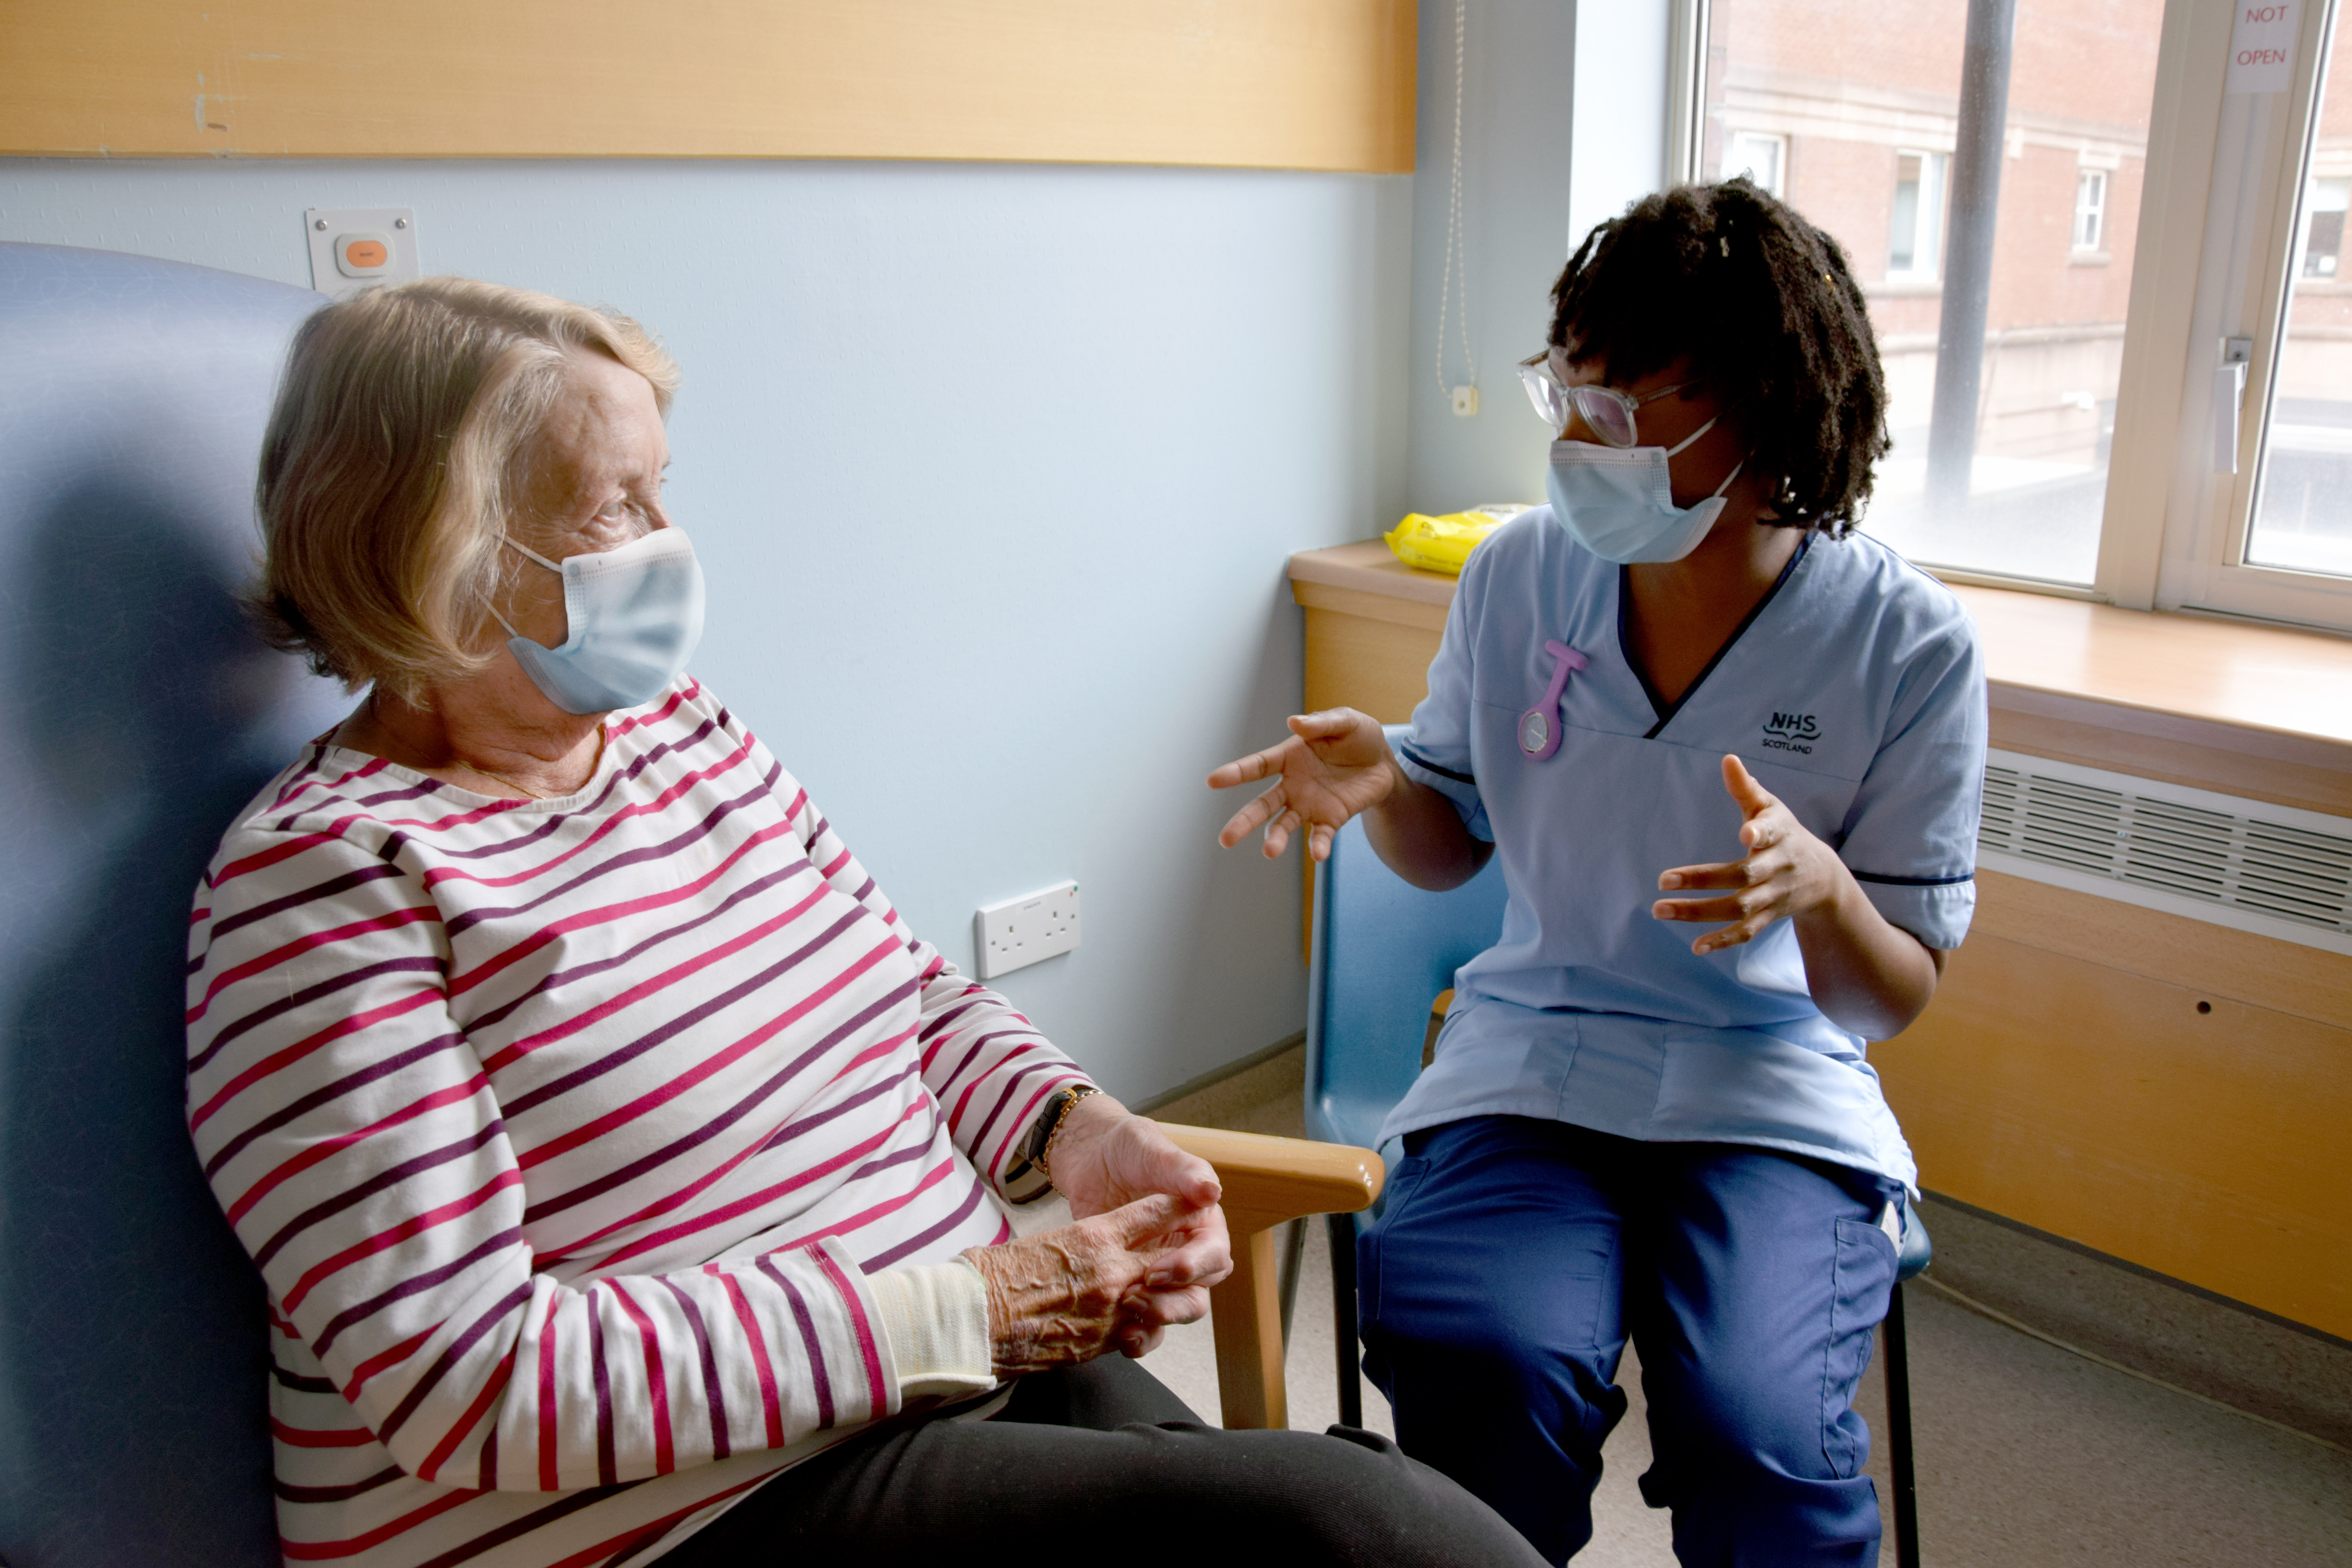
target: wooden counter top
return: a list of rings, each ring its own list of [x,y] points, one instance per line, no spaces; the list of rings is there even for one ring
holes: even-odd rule
[[[1983,634],[1996,746],[2339,815],[2352,815],[2352,641],[2322,634],[2179,615],[2137,612],[2021,591],[1954,586]],[[1300,605],[1440,630],[1456,580],[1405,566],[1377,539],[1293,555],[1288,573]]]
[[[1295,553],[1290,559],[1288,575],[1294,584],[1304,583],[1374,594],[1444,607],[1451,605],[1457,584],[1456,578],[1408,566],[1395,557],[1382,540],[1377,538],[1328,548]]]
[[[1954,589],[1981,629],[1990,681],[2006,686],[2336,744],[2352,745],[2352,641],[2321,634],[2179,615],[2140,612],[2026,592],[1957,585]]]

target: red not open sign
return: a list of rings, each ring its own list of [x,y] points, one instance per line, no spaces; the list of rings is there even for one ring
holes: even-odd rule
[[[2279,0],[2271,4],[2241,5],[2234,16],[2226,92],[2230,94],[2283,92],[2290,88],[2302,0]]]

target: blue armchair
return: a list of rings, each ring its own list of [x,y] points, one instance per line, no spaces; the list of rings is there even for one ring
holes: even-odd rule
[[[10,740],[0,757],[0,1558],[16,1568],[263,1568],[279,1562],[270,1505],[263,1300],[258,1281],[206,1189],[184,1126],[182,985],[190,898],[221,827],[305,737],[330,726],[348,700],[254,636],[234,600],[254,561],[253,483],[261,435],[291,331],[322,298],[270,282],[142,258],[55,247],[0,244],[0,699]]]

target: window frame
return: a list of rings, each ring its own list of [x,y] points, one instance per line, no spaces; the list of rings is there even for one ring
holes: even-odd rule
[[[2287,90],[2232,100],[2224,95],[2238,0],[2165,0],[2136,226],[2122,363],[2095,575],[2088,586],[1922,563],[1941,579],[2147,609],[2177,610],[2352,632],[2352,579],[2242,563],[2274,389],[2280,333],[2305,239],[2304,178],[2335,27],[2352,24],[2352,0],[2297,0],[2296,51]],[[2215,473],[2215,374],[2225,336],[2251,336],[2254,346],[2237,430],[2237,473]],[[1669,0],[1683,52],[1674,69],[1702,74],[1709,26],[1707,0]],[[2096,247],[2069,245],[2070,262],[2091,265],[2109,258],[2117,192],[2116,169],[2086,160],[2077,173],[2105,174]],[[1889,227],[1887,283],[1904,292],[1939,283],[1948,224],[1939,213],[1933,269],[1893,270]],[[1695,178],[1694,132],[1674,144],[1691,159],[1675,172]],[[1678,113],[1688,119],[1696,87],[1679,81]],[[1948,202],[1948,163],[1937,170],[1937,203]],[[1898,156],[1941,157],[1934,148],[1904,145]],[[2224,180],[2237,169],[2251,169],[2252,180]],[[2352,261],[2337,279],[2352,286]]]
[[[1902,287],[1940,283],[1948,226],[1950,152],[1900,144],[1895,148],[1897,193],[1902,187],[1901,168],[1904,158],[1919,159],[1920,176],[1912,212],[1914,264],[1898,269],[1894,261],[1895,233],[1890,229],[1887,241],[1887,261],[1883,274],[1887,283]],[[1932,243],[1927,267],[1916,266],[1921,227],[1932,216]],[[1899,194],[1893,210],[1900,212]]]
[[[2339,286],[2352,281],[2347,278],[2342,264],[2344,258],[2344,226],[2339,224],[2336,246],[2329,257],[2337,263],[2336,270],[2315,275],[2306,268],[2311,253],[2311,229],[2320,210],[2344,215],[2352,212],[2352,179],[2338,175],[2323,178],[2314,177],[2307,182],[2306,191],[2314,191],[2322,184],[2345,185],[2346,206],[2319,209],[2307,206],[2300,217],[2292,252],[2298,289],[2313,281]]]
[[[2184,296],[2162,301],[2170,332],[2135,345],[2127,321],[2124,390],[2140,453],[2165,447],[2167,484],[2159,497],[2148,483],[2111,488],[2101,533],[2100,594],[2125,607],[2186,611],[2291,623],[2335,630],[2352,629],[2352,579],[2245,563],[2276,388],[2279,347],[2299,263],[2306,166],[2326,82],[2327,57],[2343,0],[2301,0],[2290,89],[2283,93],[2225,96],[2229,43],[2235,11],[2199,0],[2168,0],[2166,51],[2179,45],[2176,131],[2201,126],[2205,137],[2169,148],[2165,201],[2146,203],[2138,242],[2195,259]],[[2252,340],[2244,391],[2229,443],[2217,377],[2225,339],[2242,336]],[[2116,468],[2122,467],[2125,406],[2119,403]],[[2140,366],[2152,379],[2134,382],[2134,346],[2141,347]],[[2251,170],[2253,179],[2224,181],[2231,168]],[[2152,139],[2149,184],[2158,178]],[[2220,467],[2233,451],[2235,471]],[[2167,82],[2159,63],[2159,103]]]
[[[1773,184],[1764,188],[1777,198],[1784,198],[1790,174],[1790,138],[1783,132],[1755,130],[1744,127],[1731,127],[1725,131],[1726,142],[1723,162],[1727,166],[1736,162],[1732,148],[1743,138],[1758,142],[1770,143],[1775,149],[1773,166]]]
[[[2078,164],[2071,250],[2075,257],[2105,253],[2110,171],[2104,167]],[[2084,196],[2086,190],[2095,191],[2095,198],[2086,203]],[[2087,237],[2084,231],[2086,216],[2091,226]]]

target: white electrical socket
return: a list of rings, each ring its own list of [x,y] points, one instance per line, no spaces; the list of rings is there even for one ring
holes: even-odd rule
[[[1080,943],[1080,917],[1077,883],[1066,880],[1045,890],[980,909],[976,915],[975,940],[980,979],[988,980],[1075,949]]]

